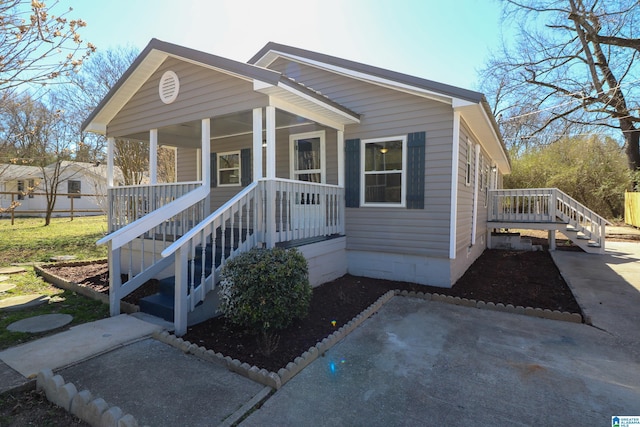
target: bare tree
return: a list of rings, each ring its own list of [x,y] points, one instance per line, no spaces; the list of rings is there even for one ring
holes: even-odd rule
[[[72,9],[55,15],[58,1],[53,1],[48,7],[44,1],[32,0],[1,0],[0,5],[0,92],[28,83],[33,84],[46,84],[55,81],[58,77],[68,75],[78,69],[83,62],[96,48],[90,42],[84,45],[78,30],[87,24],[81,19],[68,19]]]
[[[41,176],[38,189],[45,192],[46,204],[45,225],[49,225],[52,214],[54,210],[63,176],[67,179],[73,178],[74,173],[70,172],[68,160],[73,160],[74,145],[70,138],[66,122],[59,119],[63,111],[55,106],[54,99],[45,104],[43,101],[33,99],[27,92],[10,101],[5,107],[5,114],[0,117],[4,131],[0,136],[0,139],[8,141],[5,145],[4,152],[1,157],[10,163],[36,166],[40,168]]]
[[[484,74],[488,87],[500,87],[501,91],[493,100],[497,112],[501,113],[501,123],[505,138],[519,139],[536,137],[545,142],[557,140],[567,134],[596,133],[621,136],[625,143],[625,152],[629,169],[634,172],[640,168],[639,132],[638,125],[640,118],[639,90],[640,72],[636,63],[640,50],[640,41],[637,37],[640,20],[640,5],[634,0],[505,0],[504,22],[518,22],[519,30],[516,39],[506,41],[503,49],[490,60]]]

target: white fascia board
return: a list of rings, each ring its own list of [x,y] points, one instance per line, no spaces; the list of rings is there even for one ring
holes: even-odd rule
[[[107,134],[106,133],[106,124],[102,123],[91,122],[88,127],[84,130],[87,132],[95,133],[103,135]]]
[[[262,92],[272,88],[275,86],[272,84],[258,80],[253,80],[253,85],[254,91]]]
[[[283,100],[277,97],[269,96],[269,104],[277,108],[313,121],[320,124],[337,130],[344,131],[344,124],[330,119],[323,115],[313,112],[291,103]]]
[[[320,68],[326,69],[346,76],[376,84],[386,87],[421,96],[437,101],[451,104],[453,100],[452,97],[418,87],[405,84],[395,81],[341,67],[336,66],[307,58],[276,51],[271,52],[277,55]]]

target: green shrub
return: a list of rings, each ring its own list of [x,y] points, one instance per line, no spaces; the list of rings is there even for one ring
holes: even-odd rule
[[[227,263],[222,270],[220,311],[233,324],[244,327],[256,333],[264,333],[285,328],[295,319],[306,316],[311,299],[312,289],[309,283],[307,261],[297,249],[286,250],[274,247],[274,249],[254,249],[238,256]]]

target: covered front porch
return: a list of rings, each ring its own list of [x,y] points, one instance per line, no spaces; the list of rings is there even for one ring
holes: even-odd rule
[[[85,129],[106,134],[108,143],[107,159],[109,210],[109,234],[97,243],[109,245],[111,315],[119,314],[121,299],[154,277],[167,282],[166,297],[172,299],[170,314],[179,336],[186,331],[187,314],[203,304],[219,280],[220,269],[231,258],[254,247],[295,246],[326,243],[315,255],[324,257],[339,241],[344,251],[344,130],[346,125],[359,123],[359,116],[324,96],[273,71],[153,40],[85,123]],[[117,186],[114,177],[117,139],[143,141],[149,148],[148,185]],[[162,183],[158,181],[158,150],[159,146],[174,147],[176,154],[176,182]]]

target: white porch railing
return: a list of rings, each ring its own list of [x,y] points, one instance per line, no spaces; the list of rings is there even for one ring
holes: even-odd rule
[[[202,185],[202,182],[181,182],[179,183],[173,183],[150,185],[120,186],[108,189],[108,208],[109,232],[113,232],[141,218],[145,215],[179,198]],[[199,217],[198,222],[203,219]]]
[[[344,188],[332,185],[313,183],[283,179],[275,179],[271,181],[261,180],[265,213],[265,228],[267,235],[266,241],[276,243],[313,238],[321,236],[344,234]],[[270,213],[274,220],[275,227],[268,227]],[[266,194],[274,194],[274,197],[267,197]]]
[[[553,223],[562,223],[570,225],[576,231],[599,246],[604,250],[605,226],[610,223],[605,219],[560,190],[556,188],[538,188],[529,189],[491,190],[488,221],[492,222]]]
[[[174,319],[175,333],[179,336],[186,333],[188,312],[193,310],[215,286],[219,279],[220,270],[228,260],[264,242],[268,248],[280,242],[314,238],[344,233],[344,189],[334,186],[279,179],[263,179],[247,187],[162,252],[162,258],[175,257],[175,299]]]
[[[107,244],[109,257],[109,284],[110,312],[112,316],[120,314],[120,300],[171,265],[173,259],[170,257],[160,258],[159,253],[182,234],[198,223],[204,216],[204,202],[209,193],[209,189],[202,185],[136,220],[122,227],[99,240],[97,244]],[[122,248],[128,249],[127,254],[128,259],[124,259]],[[122,271],[122,264],[128,265],[127,271]],[[121,282],[123,273],[127,277],[126,282]]]

